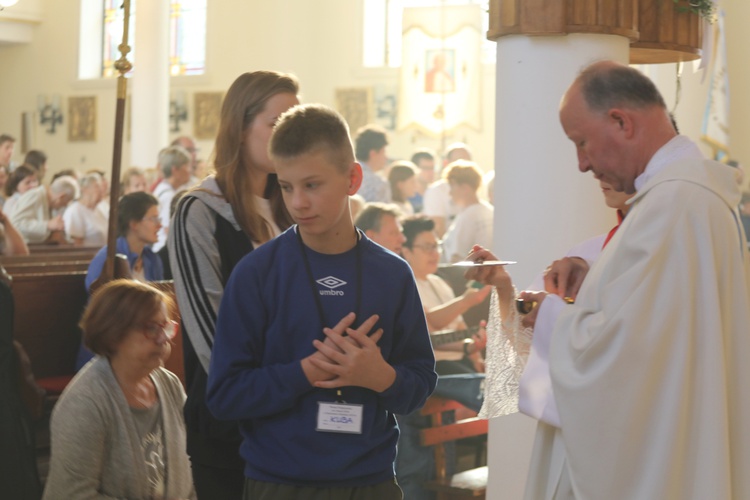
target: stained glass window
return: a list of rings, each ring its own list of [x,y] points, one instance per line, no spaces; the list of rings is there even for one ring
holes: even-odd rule
[[[170,3],[170,17],[169,22],[170,72],[172,76],[204,74],[205,69],[206,17],[206,0],[182,0]],[[102,77],[118,76],[113,64],[120,56],[118,47],[122,40],[123,18],[122,0],[104,0],[103,24]],[[127,59],[135,66],[137,48],[134,43],[136,26],[135,2],[131,2],[129,37],[131,49]]]

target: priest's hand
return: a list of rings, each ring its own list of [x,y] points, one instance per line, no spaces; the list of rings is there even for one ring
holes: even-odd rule
[[[547,292],[539,291],[524,291],[519,294],[518,298],[526,302],[534,303],[534,306],[530,312],[522,317],[521,323],[523,327],[534,328],[538,313],[542,303],[547,296]]]
[[[512,280],[510,276],[506,271],[504,266],[489,266],[485,267],[470,267],[465,273],[465,278],[469,280],[474,280],[487,285],[491,285],[497,288],[501,299],[510,299],[514,293]],[[474,245],[466,260],[474,262],[481,262],[495,260],[499,260],[493,253],[479,245]]]
[[[589,269],[588,263],[583,259],[579,257],[566,257],[562,259],[554,261],[545,271],[544,277],[545,291],[557,295],[568,302],[574,301],[582,283]]]

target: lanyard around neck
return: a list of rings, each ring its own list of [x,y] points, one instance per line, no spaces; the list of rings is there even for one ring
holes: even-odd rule
[[[294,227],[295,231],[297,235],[299,244],[312,293],[315,300],[317,310],[321,326],[321,328],[331,328],[335,325],[328,323],[323,306],[319,291],[316,286],[316,282],[313,275],[306,247],[303,241],[298,227]],[[362,297],[362,264],[361,247],[360,243],[361,237],[358,230],[355,228],[357,239],[355,246],[355,266],[357,283],[355,289],[355,308],[354,312],[357,320],[360,312]]]

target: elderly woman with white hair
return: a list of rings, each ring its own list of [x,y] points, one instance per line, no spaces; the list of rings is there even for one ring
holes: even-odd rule
[[[64,208],[79,195],[79,188],[76,179],[71,176],[61,176],[54,180],[50,186],[39,186],[29,190],[18,199],[11,215],[11,221],[24,238],[27,243],[41,243],[55,241],[61,241],[64,234],[64,225],[61,214],[53,216],[53,211],[58,211]]]
[[[89,173],[80,179],[80,197],[68,206],[63,215],[66,236],[70,242],[77,246],[83,246],[100,247],[106,244],[106,240],[108,225],[108,220],[101,211],[97,210],[97,206],[104,196],[102,178],[99,173]]]

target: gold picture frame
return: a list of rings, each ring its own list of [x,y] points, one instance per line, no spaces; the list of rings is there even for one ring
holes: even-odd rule
[[[223,92],[196,92],[194,95],[194,135],[197,140],[212,140],[217,136],[220,117],[220,113],[223,96]]]
[[[361,127],[373,122],[373,89],[370,87],[356,87],[352,88],[345,88],[335,89],[335,105],[337,110],[344,118],[349,126],[352,135]]]
[[[96,121],[97,113],[96,96],[68,97],[68,141],[73,142],[96,141],[97,119]]]

